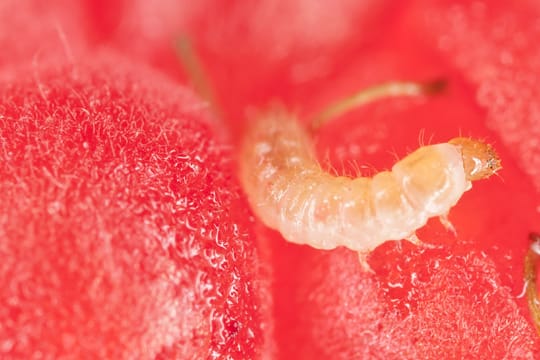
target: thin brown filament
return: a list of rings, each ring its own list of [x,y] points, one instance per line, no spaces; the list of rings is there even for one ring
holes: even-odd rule
[[[394,81],[373,86],[362,90],[336,102],[327,107],[313,117],[309,125],[312,132],[316,132],[321,127],[332,119],[336,118],[354,109],[366,104],[385,98],[391,97],[431,95],[441,92],[446,86],[446,81],[441,79],[423,83],[421,82]]]
[[[221,118],[222,112],[213,90],[213,86],[207,76],[207,72],[204,68],[202,63],[195,50],[191,40],[188,36],[179,36],[175,42],[175,47],[176,53],[191,83],[196,94],[209,103],[210,110],[219,118]]]
[[[529,310],[538,335],[540,336],[540,302],[538,298],[537,285],[537,266],[540,257],[531,247],[526,254],[524,265],[524,278],[526,289],[526,294]],[[540,244],[540,235],[532,232],[529,236],[532,240],[538,244]]]

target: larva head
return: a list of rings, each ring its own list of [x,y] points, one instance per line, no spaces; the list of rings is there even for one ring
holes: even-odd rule
[[[458,146],[462,154],[467,180],[471,181],[483,179],[487,178],[496,173],[501,167],[500,159],[491,145],[488,144],[479,140],[475,140],[470,138],[458,137],[449,141],[449,143]]]

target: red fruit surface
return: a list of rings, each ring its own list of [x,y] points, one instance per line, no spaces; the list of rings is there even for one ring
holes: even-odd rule
[[[422,132],[426,142],[442,142],[461,134],[483,138],[494,144],[503,159],[502,178],[476,183],[449,215],[458,232],[456,238],[433,221],[418,234],[422,240],[439,246],[435,249],[416,249],[405,243],[388,243],[375,251],[370,260],[377,276],[362,275],[354,265],[354,255],[342,250],[324,253],[284,243],[277,233],[264,234],[274,250],[276,338],[280,347],[280,358],[447,358],[534,358],[540,347],[523,298],[522,261],[528,246],[527,234],[538,224],[538,199],[535,161],[538,151],[529,128],[537,125],[534,80],[538,74],[535,46],[537,13],[530,4],[511,5],[504,2],[468,5],[456,1],[381,3],[374,8],[365,2],[347,10],[342,23],[360,23],[325,43],[337,5],[321,6],[299,1],[289,6],[306,6],[293,14],[268,11],[277,3],[268,1],[252,5],[240,4],[231,11],[201,5],[199,12],[189,12],[189,28],[226,112],[236,130],[245,119],[243,109],[277,97],[305,119],[329,103],[367,86],[395,79],[427,80],[441,76],[449,82],[447,91],[434,98],[387,100],[353,111],[322,131],[319,141],[320,156],[339,172],[356,173],[359,164],[367,164],[364,174],[388,167],[398,158],[417,147]],[[113,42],[130,53],[137,53],[129,39],[155,33],[157,41],[138,54],[171,73],[177,67],[168,45],[174,38],[170,29],[182,28],[174,17],[159,17],[164,23],[144,22],[140,5],[124,11],[126,21],[113,32]],[[153,7],[153,13],[175,13],[170,5]],[[318,12],[316,25],[310,28],[305,19]],[[296,24],[306,32],[295,32]],[[262,23],[265,31],[256,31]]]
[[[366,45],[379,41],[378,34],[369,30],[382,15],[390,22],[396,12],[391,10],[401,5],[392,2],[341,0],[330,3],[323,3],[306,0],[251,1],[239,0],[225,2],[213,0],[197,1],[127,1],[123,0],[107,1],[91,1],[88,6],[95,17],[95,33],[99,33],[101,41],[112,45],[136,58],[145,60],[176,78],[188,79],[175,50],[175,41],[185,36],[189,37],[200,56],[209,80],[214,88],[225,121],[235,130],[239,129],[248,107],[261,105],[277,98],[281,101],[291,100],[300,87],[310,92],[352,59],[347,55]]]
[[[36,67],[44,66],[60,61],[72,61],[86,46],[87,40],[84,9],[78,1],[62,0],[41,1],[37,0],[3,0],[0,4],[0,55],[0,75],[7,76],[13,76],[9,66],[20,66],[29,71]]]
[[[263,337],[269,332],[267,287],[261,274],[261,260],[253,238],[251,216],[230,169],[230,156],[216,138],[205,105],[183,88],[141,67],[134,67],[122,58],[92,53],[92,62],[41,68],[16,74],[17,80],[3,81],[0,91],[0,232],[2,240],[0,247],[0,358],[196,359],[207,358],[255,358],[268,350]]]
[[[186,34],[193,40],[234,136],[246,120],[245,109],[277,98],[305,120],[329,103],[361,88],[393,79],[427,80],[442,77],[448,81],[448,90],[431,98],[381,100],[337,119],[321,132],[317,145],[322,159],[339,172],[371,174],[375,169],[389,168],[395,160],[418,146],[422,133],[425,142],[443,142],[460,134],[487,139],[500,152],[504,168],[499,177],[476,183],[449,215],[458,235],[452,236],[434,220],[419,232],[419,238],[437,247],[420,249],[405,242],[387,243],[374,251],[369,260],[375,275],[361,273],[354,254],[343,249],[325,252],[286,243],[273,231],[258,231],[272,251],[275,339],[278,346],[277,359],[316,358],[316,359],[384,358],[384,359],[492,358],[534,359],[540,347],[523,297],[522,261],[528,246],[527,233],[537,229],[540,185],[536,79],[540,73],[536,42],[539,8],[533,1],[516,3],[412,0],[407,2],[312,1],[84,1],[88,17],[86,34],[95,44],[111,44],[135,59],[142,59],[174,77],[187,78],[172,48],[178,37]],[[239,266],[245,288],[237,305],[228,305],[227,299],[207,303],[201,300],[225,297],[230,271],[212,272],[213,256],[192,260],[177,240],[173,252],[170,245],[140,250],[132,241],[141,226],[163,244],[162,218],[180,221],[172,215],[170,198],[129,198],[133,191],[146,185],[143,180],[117,181],[116,187],[102,194],[114,194],[124,202],[104,202],[107,196],[77,192],[91,199],[92,213],[104,214],[105,225],[90,219],[89,230],[80,227],[85,202],[73,202],[73,211],[55,223],[46,205],[26,207],[4,204],[11,212],[20,211],[9,223],[15,229],[27,219],[39,219],[37,234],[50,242],[34,251],[37,235],[10,247],[9,256],[25,266],[30,253],[38,259],[32,270],[22,267],[20,274],[44,274],[43,267],[64,280],[67,255],[57,256],[67,249],[89,263],[84,273],[75,273],[76,283],[82,279],[97,280],[97,290],[73,295],[81,311],[67,311],[69,289],[54,282],[42,292],[46,300],[35,300],[28,295],[25,309],[37,309],[37,325],[28,327],[37,350],[41,344],[42,314],[51,307],[52,319],[70,318],[62,328],[87,330],[84,337],[111,353],[129,348],[131,353],[164,357],[204,357],[206,349],[245,358],[259,351],[263,335],[272,336],[271,322],[256,320],[269,314],[266,291],[256,289],[260,256],[251,256],[253,235],[245,205],[229,175],[212,177],[211,174],[223,174],[221,161],[229,156],[187,134],[203,132],[211,140],[208,128],[196,120],[187,129],[172,127],[173,138],[160,136],[163,123],[138,121],[125,114],[126,123],[154,142],[132,140],[139,132],[133,131],[110,146],[115,155],[128,148],[132,157],[159,161],[142,174],[136,162],[123,177],[157,182],[156,189],[165,188],[165,173],[179,182],[198,181],[205,173],[217,181],[195,192],[177,190],[183,200],[195,199],[180,234],[192,234],[204,244],[214,238],[213,228],[224,226],[234,239],[234,224],[245,234],[245,241],[227,245],[226,266]],[[39,72],[3,91],[2,103],[34,114],[28,119],[52,119],[76,128],[65,110],[49,110],[50,87],[66,98],[59,109],[70,108],[77,121],[85,117],[85,110],[104,107],[100,114],[115,115],[141,106],[151,119],[165,119],[177,104],[170,101],[172,85],[163,86],[162,79],[149,87],[147,81],[132,87],[124,74],[100,63],[81,74],[46,75]],[[92,232],[125,229],[112,249],[121,249],[130,266],[135,253],[147,253],[141,272],[129,273],[126,265],[114,267],[132,280],[126,288],[126,276],[103,271],[94,262],[106,263],[112,252],[102,248],[83,251]],[[38,183],[35,169],[45,181],[43,197],[28,197],[44,203],[59,196],[48,189],[63,183],[57,176],[74,173],[83,186],[97,183],[91,172],[33,166],[22,177],[29,185]],[[24,128],[10,130],[21,138],[21,149],[32,149],[23,142],[38,139],[30,153],[36,160],[53,150],[49,163],[56,163],[56,142],[85,144],[75,141],[76,131],[60,132],[53,142]],[[156,148],[187,147],[220,170],[200,165],[181,171],[152,157]],[[44,337],[43,346],[63,350],[82,336]],[[52,239],[69,239],[49,234],[75,230],[73,238],[84,240],[59,246]],[[180,305],[195,310],[161,315],[174,300],[189,303]],[[162,276],[181,266],[182,280],[159,282]],[[212,328],[228,331],[205,333],[207,319],[226,312]],[[73,164],[86,161],[84,148],[70,153]],[[129,212],[131,202],[155,209],[149,213]],[[147,331],[136,331],[142,314],[151,320]],[[117,105],[119,94],[132,94],[125,105]],[[106,173],[106,160],[99,158],[98,174]],[[155,284],[157,296],[140,296]],[[185,235],[188,250],[200,243]],[[110,314],[123,314],[122,321],[110,323]],[[195,274],[209,273],[200,287]],[[172,328],[177,336],[173,339],[161,335]],[[137,299],[128,307],[116,299]],[[204,293],[205,284],[222,284]],[[175,340],[192,335],[184,346]],[[33,103],[21,99],[32,93]],[[29,209],[41,209],[38,218]],[[8,340],[4,348],[16,351]]]

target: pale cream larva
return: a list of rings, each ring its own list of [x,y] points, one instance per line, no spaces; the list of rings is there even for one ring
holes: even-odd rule
[[[363,177],[353,178],[332,175],[322,169],[317,160],[311,136],[293,115],[282,110],[269,112],[254,119],[246,132],[240,154],[240,178],[254,212],[264,224],[279,231],[286,240],[320,249],[331,249],[342,245],[359,253],[362,266],[369,269],[364,257],[376,247],[389,240],[414,239],[416,230],[425,225],[429,218],[439,216],[443,218],[471,186],[471,181],[488,177],[496,172],[500,167],[499,159],[491,147],[483,142],[467,138],[455,138],[449,142],[421,147],[396,163],[391,170],[378,173],[372,178]]]
[[[391,82],[368,88],[330,105],[310,122],[310,131],[302,126],[293,115],[285,111],[272,111],[254,118],[247,130],[241,147],[239,163],[241,181],[254,211],[266,225],[279,231],[289,241],[323,249],[330,249],[341,246],[357,251],[364,269],[369,270],[365,255],[387,240],[407,239],[418,242],[414,232],[424,225],[430,217],[439,216],[447,228],[452,226],[445,218],[448,212],[471,186],[471,181],[489,177],[500,168],[499,158],[488,144],[468,138],[456,138],[446,143],[421,147],[394,165],[391,170],[379,173],[372,178],[361,178],[336,177],[322,170],[316,158],[310,132],[315,131],[324,123],[356,107],[382,98],[394,96],[419,96],[437,93],[445,87],[445,81],[438,80],[427,83],[409,82]],[[177,53],[199,94],[207,100],[216,114],[220,113],[205,73],[187,37],[179,39]]]

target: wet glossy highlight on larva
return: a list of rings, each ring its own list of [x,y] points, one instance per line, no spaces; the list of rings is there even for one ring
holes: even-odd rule
[[[264,224],[279,231],[286,240],[320,249],[332,249],[341,245],[358,252],[363,269],[369,269],[364,256],[386,241],[404,239],[419,242],[415,235],[416,230],[424,226],[430,217],[439,217],[447,227],[452,227],[446,218],[449,211],[459,200],[465,191],[470,190],[472,181],[487,178],[500,169],[499,158],[491,146],[481,141],[468,138],[459,137],[444,143],[420,147],[395,164],[390,171],[382,171],[371,178],[365,177],[352,178],[333,175],[323,170],[317,160],[311,134],[293,115],[282,109],[275,109],[259,115],[250,122],[241,147],[240,160],[240,178],[253,210]],[[317,127],[326,120],[317,119]],[[416,95],[407,88],[407,95]]]

